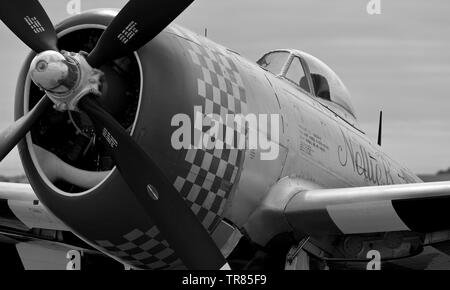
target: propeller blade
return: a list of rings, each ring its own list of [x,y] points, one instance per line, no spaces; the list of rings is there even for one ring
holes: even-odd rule
[[[105,145],[110,149],[118,169],[138,200],[142,205],[172,248],[188,268],[194,270],[209,270],[226,268],[228,265],[220,251],[205,229],[194,214],[188,207],[181,195],[176,190],[153,161],[112,116],[108,113],[93,99],[86,97],[79,102],[80,108],[89,115],[95,125],[97,131]]]
[[[87,59],[90,65],[98,68],[108,61],[117,59],[137,50],[155,37],[191,4],[195,0],[130,0],[115,18],[103,34],[94,49],[90,54]]]
[[[0,134],[0,161],[2,161],[9,153],[21,140],[30,130],[31,128],[42,115],[53,103],[47,96],[44,96],[30,112],[19,119]]]
[[[57,37],[54,27],[45,11],[38,0],[0,0],[0,18],[16,36],[20,38],[25,44],[38,53],[48,50],[57,50]]]

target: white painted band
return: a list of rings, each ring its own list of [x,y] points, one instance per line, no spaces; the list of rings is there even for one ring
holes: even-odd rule
[[[392,201],[389,200],[385,201],[377,201],[343,204],[327,206],[327,210],[334,223],[344,234],[367,233],[397,231],[408,231],[410,230],[399,217],[392,205]]]

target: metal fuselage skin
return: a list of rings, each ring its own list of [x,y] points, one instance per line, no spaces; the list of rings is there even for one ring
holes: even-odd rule
[[[238,228],[244,227],[252,214],[260,205],[273,185],[285,176],[293,176],[322,188],[333,188],[418,182],[418,178],[392,160],[361,132],[321,104],[318,100],[224,47],[173,24],[139,51],[142,75],[141,101],[133,135],[142,148],[156,161],[208,231],[212,233],[224,217]],[[164,239],[116,170],[97,187],[79,195],[61,194],[43,176],[30,148],[31,140],[29,136],[18,148],[29,180],[40,200],[75,233],[91,245],[123,263],[142,269],[183,268],[182,263]],[[174,149],[171,141],[180,124],[174,123],[173,117],[182,113],[195,121],[195,107],[201,107],[204,114],[274,114],[280,116],[278,145],[279,151],[275,160],[261,160],[262,149],[226,149],[222,150],[188,149]],[[104,10],[86,13],[69,19],[58,27],[58,32],[91,24],[106,26],[115,14]],[[31,59],[27,59],[19,82],[16,97],[16,118],[21,117],[26,109],[23,100],[27,98],[26,69]],[[268,130],[258,129],[265,137]]]

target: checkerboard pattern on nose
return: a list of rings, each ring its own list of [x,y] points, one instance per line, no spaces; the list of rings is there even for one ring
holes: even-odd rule
[[[170,29],[179,36],[186,39],[186,45],[190,59],[197,71],[195,76],[199,97],[204,115],[214,114],[220,116],[223,122],[221,124],[224,140],[215,140],[216,146],[221,145],[227,146],[226,132],[231,132],[237,146],[236,140],[243,137],[245,145],[245,122],[240,126],[226,122],[226,114],[236,115],[240,114],[245,115],[247,111],[246,92],[238,69],[227,50],[208,41],[174,24]],[[222,147],[225,149],[197,149],[185,150],[186,172],[176,177],[173,183],[205,228],[212,232],[220,221],[227,201],[231,193],[244,157],[244,150],[234,149],[230,147]],[[182,263],[155,226],[150,229],[146,231],[135,229],[116,240],[100,240],[95,242],[110,254],[120,259],[125,263],[134,267],[148,269],[183,268]],[[206,130],[199,133],[206,133]]]
[[[242,157],[243,152],[236,150],[197,150],[193,149],[188,151],[186,161],[192,164],[188,175],[185,177],[178,176],[174,184],[175,188],[186,198],[188,204],[203,224],[208,230],[212,231],[216,223],[220,221],[220,215],[223,211],[225,203],[228,198],[237,175],[239,169],[237,163]]]
[[[95,242],[110,254],[120,259],[126,264],[140,268],[155,269],[162,269],[170,266],[182,264],[173,250],[169,248],[169,246],[156,227],[153,227],[149,230],[144,232],[138,229],[135,229],[122,237],[114,241],[106,240],[100,240]]]
[[[173,183],[176,189],[185,197],[188,204],[208,231],[213,230],[220,221],[226,202],[230,195],[239,170],[239,166],[243,158],[243,150],[226,148],[241,148],[236,145],[245,144],[245,121],[238,124],[234,122],[227,122],[227,115],[245,115],[247,111],[246,92],[239,70],[230,56],[230,52],[225,49],[197,36],[193,33],[178,26],[171,26],[174,33],[186,39],[185,43],[188,47],[188,52],[193,63],[197,69],[197,81],[198,95],[202,101],[203,116],[213,121],[220,115],[221,138],[211,141],[216,149],[195,149],[187,150],[185,160],[190,167],[186,174],[178,176]],[[208,129],[203,128],[202,132],[195,132],[193,136],[203,136],[198,133],[207,133]],[[198,144],[199,139],[193,141]]]

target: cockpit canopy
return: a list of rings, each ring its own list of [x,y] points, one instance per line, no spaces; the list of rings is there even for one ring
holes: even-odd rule
[[[293,85],[312,96],[318,98],[321,102],[354,126],[356,122],[356,116],[355,111],[351,103],[350,93],[336,73],[320,60],[304,52],[296,50],[279,50],[266,53],[257,63],[264,69]]]

